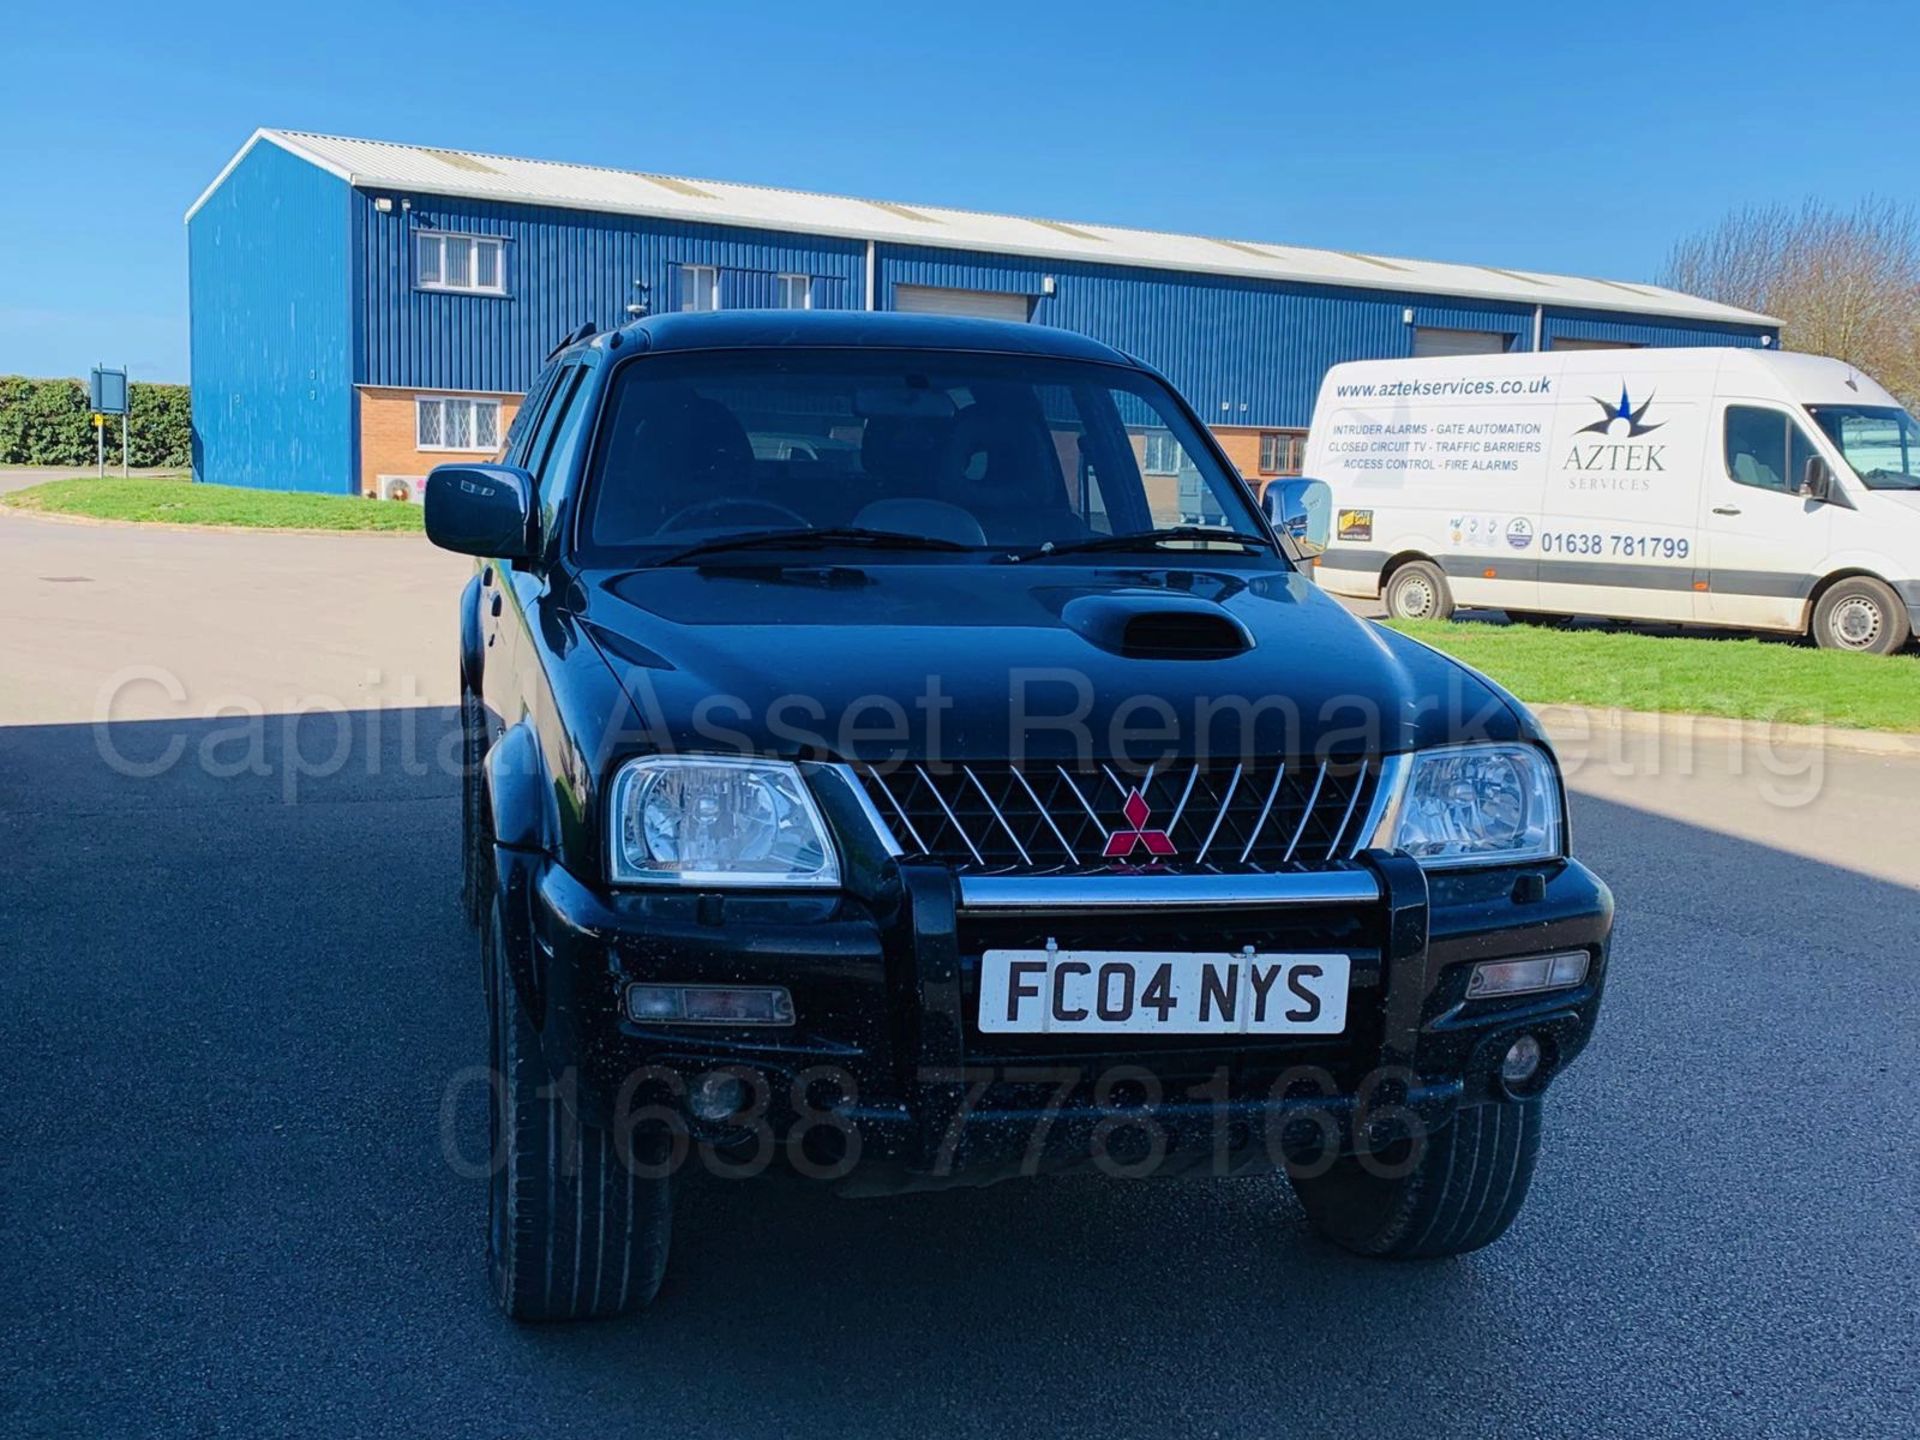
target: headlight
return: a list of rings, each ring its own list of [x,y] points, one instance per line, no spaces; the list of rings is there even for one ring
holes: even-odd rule
[[[616,882],[657,884],[832,887],[839,883],[837,861],[820,816],[796,767],[786,762],[712,756],[652,756],[629,762],[616,773],[610,793],[612,879]]]
[[[1445,748],[1412,755],[1411,772],[1387,844],[1405,850],[1428,867],[1504,864],[1555,858],[1562,852],[1559,790],[1551,761],[1543,751],[1525,744],[1493,744]]]

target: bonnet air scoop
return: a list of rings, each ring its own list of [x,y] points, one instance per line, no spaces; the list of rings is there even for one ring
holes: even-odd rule
[[[1064,623],[1094,646],[1126,658],[1153,659],[1218,659],[1234,657],[1253,648],[1253,637],[1246,627],[1222,607],[1203,598],[1156,593],[1083,595],[1066,602],[1060,613]]]

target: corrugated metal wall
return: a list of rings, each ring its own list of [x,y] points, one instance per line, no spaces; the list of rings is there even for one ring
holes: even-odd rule
[[[1684,325],[1637,318],[1596,316],[1588,312],[1558,312],[1548,309],[1544,323],[1550,349],[1553,337],[1614,342],[1661,347],[1720,345],[1752,348],[1760,346],[1763,334],[1777,343],[1777,330],[1761,330],[1748,327],[1710,325],[1702,323]]]
[[[864,303],[864,244],[854,241],[416,196],[411,212],[380,213],[366,194],[354,201],[363,282],[358,317],[364,336],[361,382],[396,387],[523,391],[546,350],[584,319],[605,327],[625,320],[627,304],[642,299],[655,314],[678,309],[680,265],[720,266],[723,305],[769,304],[776,273],[813,275],[813,303],[820,308],[856,308]],[[1034,320],[1095,336],[1164,370],[1207,420],[1218,424],[1305,427],[1326,368],[1344,360],[1408,356],[1417,326],[1481,330],[1511,335],[1516,351],[1533,347],[1534,307],[1526,304],[1277,282],[883,244],[876,247],[876,302],[892,309],[895,285],[921,285],[1031,296]],[[408,234],[421,227],[504,237],[506,297],[447,294],[414,288]],[[1757,333],[1732,327],[1690,327],[1548,310],[1546,334],[1650,344],[1757,343]],[[1054,278],[1056,294],[1042,294],[1047,276]]]
[[[264,142],[253,148],[189,222],[190,351],[195,478],[218,484],[347,493],[354,487],[355,396],[352,381],[348,187],[342,181]]]
[[[723,296],[770,295],[776,273],[813,275],[814,305],[859,305],[863,294],[865,246],[860,242],[423,196],[412,197],[412,210],[380,213],[369,194],[355,193],[354,210],[360,277],[359,321],[364,336],[359,378],[363,384],[409,388],[523,391],[552,346],[584,320],[604,328],[626,322],[629,303],[645,302],[654,314],[678,310],[677,267],[685,263],[720,267]],[[415,289],[409,233],[422,228],[503,237],[506,295],[499,297]]]
[[[1319,383],[1329,366],[1352,359],[1409,357],[1416,326],[1481,330],[1512,335],[1515,350],[1532,349],[1534,306],[1395,292],[1301,285],[1130,267],[1111,267],[923,248],[884,246],[878,252],[878,305],[890,309],[895,285],[939,286],[1033,296],[1033,320],[1089,334],[1162,369],[1210,424],[1306,427]],[[1756,333],[1728,327],[1683,328],[1609,316],[1559,320],[1548,311],[1546,332],[1656,344],[1758,343]],[[1042,293],[1047,276],[1055,280],[1055,295]]]

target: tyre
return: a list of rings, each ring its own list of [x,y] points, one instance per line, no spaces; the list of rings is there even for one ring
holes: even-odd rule
[[[480,767],[484,754],[484,718],[479,700],[466,688],[463,679],[460,710],[461,736],[462,852],[461,910],[469,925],[478,931],[485,918],[492,873],[483,839],[487,832],[483,808],[485,798]]]
[[[1507,610],[1505,614],[1510,623],[1547,628],[1566,628],[1571,622],[1570,616],[1529,611]]]
[[[1863,576],[1846,578],[1829,587],[1815,607],[1811,628],[1812,637],[1819,647],[1874,654],[1890,654],[1904,647],[1912,633],[1908,611],[1895,592],[1881,581]]]
[[[1400,619],[1449,619],[1454,611],[1454,603],[1444,573],[1431,561],[1417,560],[1405,563],[1394,570],[1387,580],[1383,600],[1390,617]]]
[[[658,1155],[623,1155],[611,1132],[583,1122],[545,1065],[537,1036],[513,985],[502,954],[503,936],[497,901],[491,904],[482,942],[487,971],[493,1082],[490,1108],[489,1272],[496,1301],[509,1318],[530,1322],[607,1318],[640,1310],[653,1299],[663,1278],[670,1244],[672,1200],[670,1180],[638,1172]]]
[[[1498,1101],[1461,1109],[1450,1123],[1426,1137],[1409,1172],[1391,1179],[1373,1173],[1355,1157],[1342,1155],[1324,1175],[1294,1177],[1293,1186],[1312,1226],[1337,1245],[1364,1256],[1398,1259],[1434,1258],[1467,1252],[1489,1244],[1508,1228],[1526,1199],[1540,1146],[1541,1108],[1538,1100]],[[1380,1158],[1389,1165],[1413,1152],[1390,1153]]]

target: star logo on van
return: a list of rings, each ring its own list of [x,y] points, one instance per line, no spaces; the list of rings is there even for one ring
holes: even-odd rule
[[[1642,419],[1655,398],[1650,394],[1637,409],[1632,406],[1627,388],[1624,384],[1617,404],[1598,397],[1591,398],[1605,413],[1605,418],[1582,428],[1579,433],[1598,433],[1633,438],[1660,428],[1663,423],[1645,424]],[[1616,430],[1616,426],[1624,426],[1624,431]]]

